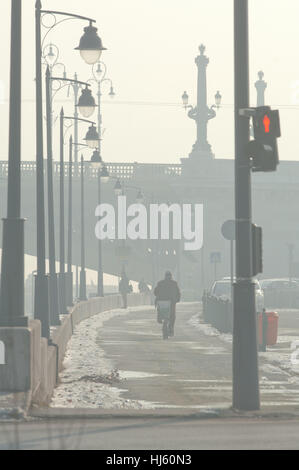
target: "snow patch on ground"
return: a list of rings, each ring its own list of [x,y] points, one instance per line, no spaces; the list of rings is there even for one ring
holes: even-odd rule
[[[134,311],[147,310],[152,307],[145,306],[143,307],[131,307],[126,310],[120,309],[101,313],[82,322],[77,326],[69,343],[64,362],[64,369],[60,375],[60,385],[55,389],[53,398],[50,406],[54,408],[56,407],[71,408],[101,408],[110,409],[114,408],[139,409],[153,409],[160,405],[142,401],[129,400],[121,397],[121,394],[126,391],[113,385],[117,383],[121,383],[122,377],[114,368],[112,361],[108,360],[103,350],[97,342],[98,330],[103,327],[104,323],[112,318],[119,316],[125,316]]]
[[[195,314],[197,315],[192,316],[190,320],[188,322],[189,324],[197,329],[207,336],[215,336],[227,343],[232,343],[232,336],[233,335],[229,334],[220,333],[217,329],[213,327],[209,324],[203,323],[200,322],[199,318],[199,314]]]
[[[292,350],[291,345],[294,341],[294,336],[284,336],[282,335],[278,337],[277,345],[286,343],[289,347],[283,348],[268,347],[265,353],[260,352],[258,356],[268,362],[261,365],[261,369],[264,373],[281,374],[288,376],[288,383],[299,383],[299,345],[297,346],[297,350]],[[199,318],[199,314],[196,314],[190,319],[188,323],[207,336],[216,337],[225,342],[232,344],[233,339],[231,334],[223,334],[209,324],[201,323]],[[298,374],[298,377],[289,375],[291,374]]]

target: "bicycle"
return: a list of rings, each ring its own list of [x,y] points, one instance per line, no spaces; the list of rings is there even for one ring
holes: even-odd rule
[[[158,317],[160,320],[160,324],[162,321],[162,335],[164,340],[168,339],[170,335],[170,330],[169,332],[170,326],[171,305],[171,301],[158,301],[157,304]]]

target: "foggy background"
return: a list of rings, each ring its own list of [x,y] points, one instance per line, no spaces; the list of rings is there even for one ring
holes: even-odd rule
[[[186,115],[181,106],[181,95],[186,89],[190,96],[190,103],[195,105],[197,72],[194,60],[201,42],[206,45],[206,54],[210,59],[208,70],[208,102],[213,105],[215,92],[219,89],[223,97],[223,106],[216,119],[209,123],[209,140],[217,158],[233,158],[234,147],[233,90],[233,0],[189,0],[185,3],[181,0],[86,0],[82,3],[78,0],[43,0],[43,9],[63,10],[96,18],[99,34],[108,50],[101,57],[108,67],[108,76],[113,80],[117,96],[112,103],[108,97],[103,97],[103,117],[105,132],[103,144],[103,160],[114,162],[139,162],[180,163],[180,158],[188,156],[195,139],[195,125]],[[251,0],[249,4],[250,18],[250,40],[251,104],[256,105],[255,83],[259,69],[264,71],[268,87],[266,94],[266,103],[281,108],[282,136],[279,142],[281,160],[296,160],[299,147],[297,136],[297,116],[299,112],[299,63],[297,59],[297,49],[290,46],[299,42],[298,22],[299,6],[298,0],[285,0],[282,5],[281,0]],[[23,160],[35,160],[34,55],[34,12],[35,0],[25,0],[23,6]],[[86,22],[70,20],[55,28],[45,43],[53,42],[61,48],[60,61],[65,63],[69,78],[77,71],[80,80],[88,80],[91,76],[91,67],[84,64],[77,51],[73,50],[78,44]],[[7,19],[10,14],[10,1],[1,1],[0,8],[2,23],[0,31],[1,56],[0,91],[0,106],[1,118],[0,135],[1,143],[0,160],[7,160],[8,128],[8,99],[10,23]],[[56,97],[54,109],[57,116],[63,104],[66,111],[73,113],[72,99],[66,99],[66,94],[63,90]],[[58,123],[54,130],[54,159],[57,160]],[[79,135],[83,138],[87,128],[82,124]]]

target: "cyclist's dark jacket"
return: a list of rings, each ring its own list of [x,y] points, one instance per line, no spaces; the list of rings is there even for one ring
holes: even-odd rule
[[[170,300],[173,305],[180,301],[181,296],[179,288],[177,282],[173,280],[169,279],[166,279],[159,281],[154,291],[155,296],[157,301],[165,301]]]

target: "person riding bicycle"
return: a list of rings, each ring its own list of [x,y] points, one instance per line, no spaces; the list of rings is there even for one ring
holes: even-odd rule
[[[169,325],[169,336],[174,336],[174,328],[176,317],[176,303],[180,302],[181,294],[177,282],[172,279],[172,275],[170,271],[166,271],[164,280],[159,281],[154,291],[154,294],[156,298],[156,305],[158,301],[170,301],[171,305],[171,309]],[[158,322],[159,320],[159,311],[158,313]]]

